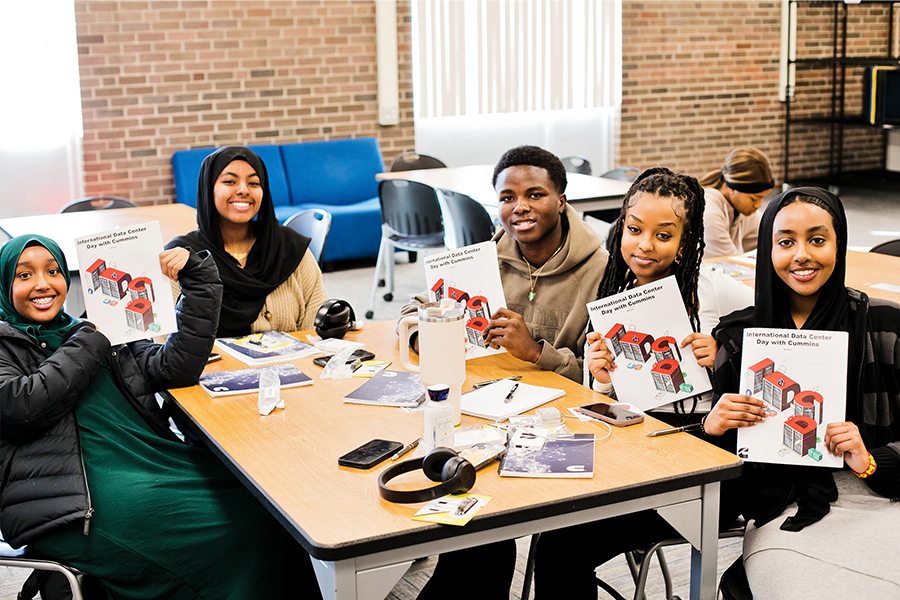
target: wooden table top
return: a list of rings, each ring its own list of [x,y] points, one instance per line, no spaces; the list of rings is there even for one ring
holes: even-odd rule
[[[462,167],[454,167],[383,173],[376,175],[376,180],[393,179],[400,179],[419,182],[434,188],[450,190],[468,195],[485,206],[497,207],[497,194],[491,184],[494,165],[471,165]],[[569,202],[575,204],[586,200],[609,199],[621,201],[631,184],[627,182],[575,173],[567,173],[567,183],[566,196]]]
[[[25,234],[38,233],[56,241],[66,257],[70,270],[78,270],[78,265],[74,239],[84,236],[121,227],[127,227],[152,221],[159,221],[163,244],[175,237],[191,231],[197,228],[195,209],[183,204],[167,204],[140,207],[28,216],[0,219],[0,228],[11,237]]]
[[[341,398],[366,380],[320,380],[321,369],[306,358],[295,361],[296,366],[315,379],[312,386],[282,390],[287,407],[264,418],[257,413],[257,394],[211,398],[197,386],[169,391],[215,446],[218,454],[281,519],[315,558],[335,560],[458,534],[457,529],[472,531],[525,522],[564,511],[579,510],[737,476],[740,462],[736,457],[686,433],[650,438],[645,433],[666,426],[649,416],[643,423],[623,428],[613,427],[609,438],[599,441],[607,431],[605,426],[568,417],[565,424],[574,432],[597,434],[594,478],[590,479],[538,479],[500,478],[495,464],[481,470],[472,492],[494,497],[465,528],[445,527],[410,520],[422,504],[394,504],[379,498],[377,476],[391,460],[365,472],[337,466],[338,457],[372,439],[381,438],[408,443],[422,435],[423,415],[402,409],[343,403]],[[604,400],[603,396],[567,379],[504,354],[468,361],[465,391],[478,381],[520,373],[523,382],[566,389],[566,395],[551,404],[567,415],[567,408]],[[362,341],[380,359],[396,359],[399,350],[393,322],[369,322],[363,331],[349,333],[347,338]],[[398,486],[423,487],[433,485],[419,471],[397,478]],[[207,372],[246,368],[239,360],[227,356],[207,367]],[[463,425],[488,422],[463,415]],[[398,360],[388,368],[403,370]]]

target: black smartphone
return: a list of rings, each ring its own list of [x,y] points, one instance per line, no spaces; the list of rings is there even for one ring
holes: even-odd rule
[[[360,469],[367,469],[372,467],[386,459],[394,454],[402,448],[403,444],[399,442],[379,439],[375,439],[370,441],[363,445],[338,458],[338,464],[341,466]]]
[[[589,405],[580,407],[579,411],[584,414],[604,421],[616,426],[626,426],[641,423],[644,419],[643,415],[625,410],[612,404],[604,403],[596,403]]]
[[[222,358],[221,354],[214,352],[210,354],[208,358],[207,363],[210,363],[215,362],[222,359]]]
[[[362,349],[356,349],[350,356],[347,362],[348,364],[353,362],[358,359],[360,362],[374,359],[375,355],[370,351]],[[320,367],[324,367],[333,355],[316,357],[313,361],[313,363]]]

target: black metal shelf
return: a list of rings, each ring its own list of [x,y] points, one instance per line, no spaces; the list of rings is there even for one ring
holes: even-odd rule
[[[799,4],[830,9],[832,18],[831,57],[794,58],[788,61],[788,65],[794,65],[794,75],[817,68],[831,70],[830,112],[793,119],[790,113],[796,91],[802,96],[804,86],[790,85],[786,88],[784,147],[784,180],[788,183],[790,176],[790,142],[792,125],[829,126],[829,149],[828,178],[840,177],[843,173],[843,150],[844,128],[859,127],[885,129],[883,146],[886,152],[886,130],[896,126],[893,122],[883,126],[870,124],[862,115],[848,114],[846,103],[847,69],[852,67],[889,66],[900,65],[900,57],[888,56],[847,56],[847,29],[848,13],[853,5],[837,1],[823,2],[816,0],[791,0],[788,11],[789,19],[798,14],[794,9]],[[888,4],[887,35],[887,46],[890,50],[896,46],[894,25],[895,4],[900,4],[897,0],[869,0],[861,5]],[[793,23],[789,22],[788,31],[793,31]],[[787,46],[791,47],[790,32]]]

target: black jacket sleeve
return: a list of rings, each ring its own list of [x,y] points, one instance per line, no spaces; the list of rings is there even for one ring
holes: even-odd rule
[[[0,435],[5,440],[20,442],[39,437],[76,406],[79,399],[110,352],[110,344],[107,338],[86,321],[71,330],[66,340],[50,357],[42,358],[43,352],[29,340],[5,337],[1,343],[8,347],[0,349]],[[35,372],[28,364],[40,364]]]
[[[129,347],[152,390],[159,391],[170,388],[183,387],[196,384],[205,366],[215,340],[223,290],[215,263],[208,251],[202,251],[199,255],[190,250],[190,258],[177,277],[183,292],[176,305],[176,318],[178,330],[169,336],[164,344],[159,345],[147,340],[129,343]]]

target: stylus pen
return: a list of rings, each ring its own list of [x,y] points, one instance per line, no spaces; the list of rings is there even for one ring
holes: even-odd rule
[[[478,382],[473,385],[473,389],[477,389],[500,381],[509,380],[517,381],[521,379],[521,375],[515,375],[517,376],[512,376],[498,379]]]
[[[654,437],[677,433],[680,432],[686,432],[696,430],[702,428],[702,423],[697,423],[684,426],[653,431],[646,434],[647,437]]]
[[[518,383],[514,383],[514,384],[505,398],[504,403],[508,403],[512,400],[513,396],[517,389],[519,384]]]
[[[418,439],[408,444],[402,448],[393,456],[391,460],[395,461],[401,457],[408,453],[417,447],[420,442],[422,438],[418,438]]]

